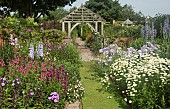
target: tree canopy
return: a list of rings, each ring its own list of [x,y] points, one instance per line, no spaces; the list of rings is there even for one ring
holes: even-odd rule
[[[94,12],[100,15],[107,21],[118,20],[125,20],[129,18],[131,20],[139,22],[141,21],[137,21],[141,18],[143,19],[143,14],[140,12],[136,13],[131,5],[127,5],[127,4],[123,6],[122,7],[120,3],[119,4],[119,0],[90,0],[86,2],[85,6],[90,9]]]
[[[70,4],[70,5],[77,0],[0,0],[0,7],[6,8],[9,10],[7,11],[13,12],[18,11],[20,17],[29,17],[27,16],[37,18],[41,15],[47,14],[48,15],[50,10],[51,11],[52,11],[58,8],[59,7],[64,7],[66,5]]]
[[[86,2],[85,6],[90,9],[94,12],[101,15],[101,18],[102,16],[105,20],[109,21],[112,20],[114,19],[112,18],[117,19],[120,17],[120,12],[118,11],[122,10],[122,8],[118,0],[113,1],[111,0],[90,0]]]

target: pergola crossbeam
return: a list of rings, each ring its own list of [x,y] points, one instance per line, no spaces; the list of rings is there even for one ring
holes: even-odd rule
[[[79,25],[83,23],[85,23],[91,30],[100,34],[101,35],[103,35],[103,25],[105,21],[102,17],[93,12],[82,5],[82,6],[73,11],[69,14],[60,20],[61,23],[62,21],[62,32],[65,32],[65,23],[69,24],[68,25],[68,36],[71,37],[71,33],[74,28]],[[101,25],[100,28],[99,30],[99,25]],[[82,31],[81,32],[82,34]]]

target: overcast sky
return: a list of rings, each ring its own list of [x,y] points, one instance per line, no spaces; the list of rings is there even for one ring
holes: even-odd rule
[[[133,6],[133,9],[137,12],[141,11],[145,16],[150,16],[154,17],[155,15],[159,13],[166,14],[170,14],[170,0],[119,0],[119,4],[120,2],[122,6],[125,4],[129,4]],[[72,6],[73,8],[74,6],[78,7],[82,4],[83,4],[87,1],[89,0],[75,0],[77,1],[73,3]],[[66,9],[72,8],[68,6],[67,5]]]

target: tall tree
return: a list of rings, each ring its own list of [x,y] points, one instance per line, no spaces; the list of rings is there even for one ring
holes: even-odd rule
[[[122,9],[121,13],[121,17],[122,19],[120,20],[126,20],[128,17],[130,20],[134,20],[135,14],[136,14],[132,6],[133,5],[129,5],[125,4]]]
[[[119,2],[118,0],[113,0],[115,1],[111,0],[90,0],[86,2],[85,6],[90,9],[94,12],[102,16],[105,20],[110,21],[114,19],[116,20],[120,17],[120,13],[122,9],[122,7]]]
[[[68,14],[68,11],[63,8],[59,8],[54,11],[50,11],[50,15],[47,17],[49,17],[56,20],[60,20],[61,19]]]
[[[49,11],[53,11],[53,10],[57,9],[58,5],[59,6],[65,7],[63,6],[70,4],[70,5],[77,0],[0,0],[0,7],[7,7],[11,12],[13,11],[17,11],[19,12],[19,16],[22,17],[34,16],[36,18],[40,17],[41,15],[46,14],[48,15],[49,13]]]

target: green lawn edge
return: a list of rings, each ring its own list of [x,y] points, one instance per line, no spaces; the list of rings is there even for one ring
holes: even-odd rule
[[[81,68],[80,69],[80,74],[82,83],[85,89],[85,93],[83,98],[82,101],[83,109],[122,109],[119,105],[115,98],[114,97],[110,98],[107,98],[112,95],[108,94],[110,93],[104,92],[100,90],[102,86],[98,80],[101,78],[94,76],[92,76],[96,74],[96,72],[91,71],[90,68],[91,63],[89,62],[83,62],[83,64]]]

